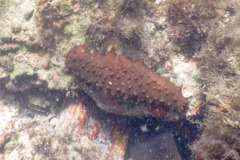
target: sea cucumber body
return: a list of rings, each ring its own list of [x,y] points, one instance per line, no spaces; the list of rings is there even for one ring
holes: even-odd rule
[[[76,46],[70,50],[66,58],[66,67],[69,73],[77,77],[84,87],[87,93],[92,93],[93,97],[97,102],[101,103],[100,107],[105,110],[117,114],[135,116],[151,116],[169,119],[178,119],[184,116],[188,102],[182,95],[180,89],[173,83],[169,81],[169,79],[162,77],[139,61],[133,61],[124,56],[118,56],[112,51],[111,51],[105,55],[101,55],[96,53],[89,53],[88,48],[84,46]]]

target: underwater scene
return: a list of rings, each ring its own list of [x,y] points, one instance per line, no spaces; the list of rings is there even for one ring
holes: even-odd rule
[[[105,0],[0,0],[0,160],[240,160],[240,0]]]

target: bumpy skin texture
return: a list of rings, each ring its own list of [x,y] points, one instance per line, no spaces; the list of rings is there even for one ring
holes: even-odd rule
[[[90,54],[87,47],[85,45],[81,46],[76,46],[70,50],[66,58],[66,66],[68,73],[77,77],[82,84],[85,91],[91,95],[97,102],[101,108],[109,112],[122,115],[135,116],[152,116],[170,120],[177,120],[180,118],[184,117],[188,103],[187,99],[184,98],[181,93],[180,88],[171,82],[166,78],[161,77],[152,70],[139,61],[132,61],[124,56],[118,56],[112,51],[111,51],[105,55],[101,55],[94,52]]]

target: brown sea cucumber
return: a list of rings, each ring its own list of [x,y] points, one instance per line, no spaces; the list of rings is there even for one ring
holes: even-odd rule
[[[81,83],[83,88],[88,94],[92,96],[99,106],[101,108],[109,112],[116,114],[132,116],[152,116],[170,120],[175,120],[185,116],[185,114],[188,102],[182,95],[179,87],[178,87],[168,79],[160,76],[153,70],[147,67],[141,61],[133,61],[124,56],[117,56],[113,50],[105,55],[101,55],[96,53],[90,53],[86,45],[76,46],[70,50],[66,58],[66,67],[69,74],[76,76]]]

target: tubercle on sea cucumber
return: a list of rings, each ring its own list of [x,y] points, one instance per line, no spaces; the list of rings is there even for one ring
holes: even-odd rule
[[[97,54],[95,50],[94,53],[90,53],[86,45],[80,45],[71,49],[66,57],[66,68],[69,74],[74,75],[84,87],[85,91],[97,101],[97,103],[101,103],[100,108],[109,112],[116,114],[132,116],[151,116],[161,118],[168,120],[175,120],[184,117],[186,112],[188,103],[187,99],[183,97],[179,88],[173,83],[169,81],[169,79],[159,76],[155,71],[149,68],[139,61],[133,61],[124,56],[117,56],[113,50],[105,55]]]

